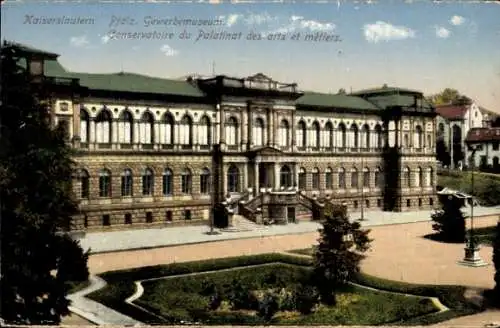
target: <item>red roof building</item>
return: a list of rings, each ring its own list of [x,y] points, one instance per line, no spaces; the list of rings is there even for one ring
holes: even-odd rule
[[[500,128],[471,128],[473,129],[469,130],[466,138],[466,142],[471,143],[480,143],[494,141],[500,141]]]
[[[448,119],[449,120],[462,120],[467,111],[469,106],[457,105],[439,105],[441,106],[436,106],[436,113],[444,118]]]

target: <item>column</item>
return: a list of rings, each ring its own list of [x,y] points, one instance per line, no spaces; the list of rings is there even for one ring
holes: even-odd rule
[[[299,167],[298,163],[295,163],[293,166],[293,185],[296,187],[298,187],[299,179]]]
[[[248,181],[248,171],[249,167],[248,163],[244,163],[243,168],[243,189],[242,191],[243,193],[247,192],[248,186],[249,188]]]
[[[225,199],[228,193],[227,182],[227,170],[225,165],[223,163],[222,165],[220,179],[221,180],[223,195],[223,199]]]
[[[272,130],[273,124],[272,113],[271,108],[268,108],[267,111],[267,145],[270,146],[272,145]]]
[[[274,177],[273,175],[274,182],[274,188],[275,190],[279,190],[280,188],[280,167],[279,163],[274,162]]]
[[[225,120],[224,109],[219,105],[218,104],[219,108],[219,141],[221,144],[225,144]],[[225,150],[225,148],[221,150]]]
[[[90,130],[89,128],[90,135],[88,137],[88,142],[91,144],[95,143],[96,127],[95,121],[92,118],[90,121]]]
[[[258,195],[260,191],[259,184],[259,164],[260,163],[256,162],[254,164],[254,195],[256,196]]]
[[[292,151],[296,151],[296,134],[295,113],[295,109],[292,113],[292,116],[290,124],[291,141]]]
[[[195,150],[199,150],[199,146],[198,137],[199,136],[198,131],[198,123],[193,123],[191,127],[191,131],[192,145],[192,149]]]
[[[133,122],[133,140],[134,148],[137,148],[137,146],[139,143],[139,122],[135,120]]]
[[[272,141],[273,139],[272,145],[275,147],[277,147],[277,139],[278,131],[277,133],[279,123],[278,122],[278,116],[277,112],[273,111],[273,130]]]
[[[114,149],[117,147],[118,139],[118,123],[116,120],[112,120],[111,126],[112,130],[112,139],[111,141],[112,145],[112,149]]]
[[[154,139],[155,148],[158,148],[155,146],[160,144],[160,122],[155,122],[154,125],[154,129],[153,133]]]
[[[249,111],[246,110],[242,111],[242,127],[241,146],[242,150],[246,148],[248,144],[248,125],[249,127],[248,120],[248,112]]]
[[[252,109],[249,104],[249,115],[248,122],[249,120],[248,137],[248,141],[249,149],[253,147],[253,133],[254,115]]]

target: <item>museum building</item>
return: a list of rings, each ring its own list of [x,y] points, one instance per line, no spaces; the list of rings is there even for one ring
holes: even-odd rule
[[[18,44],[10,43],[23,58],[34,83],[42,83],[52,91],[49,101],[52,123],[65,125],[69,141],[76,151],[75,160],[74,192],[80,203],[80,213],[74,218],[74,229],[87,231],[187,224],[225,224],[211,220],[211,209],[218,205],[224,206],[228,213],[259,223],[269,220],[279,223],[318,219],[319,209],[327,202],[344,203],[352,211],[407,211],[431,208],[436,200],[435,110],[424,98],[422,92],[399,88],[385,87],[346,94],[331,94],[300,91],[298,84],[278,82],[261,73],[242,78],[219,75],[207,78],[191,77],[180,80],[159,78],[124,72],[110,74],[76,73],[67,71],[58,61],[59,55]]]

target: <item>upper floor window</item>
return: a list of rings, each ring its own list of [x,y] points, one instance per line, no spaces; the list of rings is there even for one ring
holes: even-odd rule
[[[108,169],[104,169],[99,172],[99,196],[102,197],[111,197],[112,186],[111,183],[111,173]]]
[[[128,111],[123,111],[120,115],[118,123],[118,143],[125,144],[129,144],[133,142],[133,119],[131,113]]]
[[[324,147],[329,148],[333,147],[333,142],[334,138],[333,133],[333,126],[331,122],[327,122],[325,125],[325,130]]]
[[[133,190],[133,182],[132,171],[129,169],[127,169],[123,171],[121,178],[121,196],[132,196]]]
[[[204,194],[208,194],[210,191],[210,170],[207,168],[206,168],[202,170],[200,177],[200,193]]]
[[[300,147],[305,148],[307,144],[307,136],[306,138],[307,131],[305,122],[301,121],[297,124],[296,137],[297,146]]]
[[[256,118],[253,127],[253,133],[254,145],[257,146],[263,146],[265,142],[265,127],[264,122],[262,118]]]
[[[370,148],[370,130],[368,124],[365,124],[362,129],[362,137],[363,135],[362,142],[362,147],[365,148]]]
[[[359,188],[359,181],[358,170],[356,168],[352,168],[351,173],[351,188]]]
[[[279,133],[279,145],[283,147],[288,146],[290,145],[290,141],[289,124],[287,120],[283,120],[280,122]]]
[[[339,147],[344,148],[348,147],[347,146],[347,136],[346,127],[342,122],[338,127],[338,132],[339,136],[338,137],[339,143]]]
[[[292,186],[292,172],[290,168],[287,165],[283,165],[280,171],[280,183],[281,187],[283,187],[287,188]]]
[[[80,186],[81,188],[80,193],[80,197],[85,199],[89,197],[89,191],[90,187],[89,180],[89,175],[87,171],[83,169],[79,171]]]
[[[235,165],[231,165],[228,170],[227,175],[227,187],[228,192],[238,192],[239,190],[239,170]]]
[[[211,124],[210,120],[207,116],[203,116],[200,121],[198,128],[198,143],[201,145],[210,145],[211,143]]]
[[[173,194],[173,174],[171,170],[167,168],[163,173],[162,190],[164,196],[168,196]]]
[[[111,125],[112,119],[111,115],[108,110],[104,109],[99,113],[96,119],[95,130],[95,139],[97,143],[103,143],[101,144],[111,143],[111,136],[112,130]]]
[[[172,145],[174,142],[174,120],[171,114],[170,113],[166,113],[162,118],[160,126],[160,142],[165,145]]]
[[[191,117],[187,115],[185,115],[181,120],[180,124],[179,125],[179,143],[182,145],[187,146],[191,146],[193,143],[193,137],[192,128],[193,126]]]
[[[86,110],[82,109],[80,111],[80,139],[81,143],[87,143],[89,142],[90,130],[90,124],[89,115]]]
[[[316,148],[320,147],[321,131],[320,124],[316,121],[312,123],[312,130],[311,147]]]
[[[332,170],[331,168],[327,168],[325,172],[325,188],[328,189],[333,189],[333,181]]]
[[[305,190],[306,188],[306,172],[304,168],[300,168],[298,176],[299,181],[298,182],[298,186],[299,190]]]
[[[403,170],[403,176],[404,182],[406,186],[407,187],[411,187],[411,172],[409,167],[405,167]]]
[[[181,192],[184,194],[191,194],[192,190],[192,179],[191,172],[190,170],[186,168],[182,173],[181,176]]]
[[[351,133],[352,147],[357,148],[359,147],[359,138],[358,127],[354,124],[352,124],[351,127],[350,131]]]
[[[152,114],[148,112],[145,112],[142,116],[142,117],[139,124],[139,136],[140,138],[139,143],[144,144],[153,144],[154,142],[154,119]]]
[[[318,168],[314,168],[312,171],[312,189],[315,190],[319,190],[320,186],[320,175],[319,170]]]
[[[419,149],[423,148],[423,131],[421,126],[419,125],[417,125],[415,129],[414,144],[414,148]]]
[[[344,168],[340,168],[338,171],[338,184],[340,189],[345,189],[346,187],[346,175],[345,170]]]
[[[376,144],[377,149],[380,149],[384,147],[383,140],[384,140],[383,137],[382,128],[378,123],[375,127]]]
[[[142,194],[145,195],[151,195],[153,194],[154,186],[154,174],[152,170],[148,168],[147,168],[143,171],[142,180]]]
[[[226,139],[226,143],[229,145],[234,146],[238,144],[238,139],[239,141],[238,135],[239,129],[238,125],[238,121],[234,117],[230,117],[226,123],[225,129]]]

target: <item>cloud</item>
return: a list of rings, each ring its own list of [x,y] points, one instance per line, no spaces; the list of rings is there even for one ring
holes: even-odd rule
[[[465,18],[461,16],[455,15],[451,17],[449,21],[451,25],[458,26],[463,24],[465,20]]]
[[[231,26],[235,25],[243,16],[239,14],[232,14],[230,15],[229,15],[226,21],[226,25],[230,27]]]
[[[308,20],[301,16],[291,16],[286,24],[280,27],[269,32],[270,33],[291,33],[297,31],[322,32],[333,31],[336,27],[335,23],[316,21],[318,20]]]
[[[179,52],[168,45],[166,44],[160,48],[161,52],[163,52],[165,56],[176,56],[178,53]]]
[[[109,35],[103,35],[105,36],[101,36],[101,43],[103,44],[107,44],[111,39]]]
[[[435,30],[436,37],[444,39],[449,37],[451,33],[449,30],[441,26],[437,26],[436,25]]]
[[[70,41],[70,45],[74,47],[79,47],[79,48],[87,46],[90,42],[88,40],[86,35],[82,35],[84,36],[79,36],[71,37],[69,43]]]
[[[380,41],[402,40],[415,37],[415,31],[409,28],[402,26],[396,26],[382,21],[378,21],[373,24],[365,24],[363,29],[365,38],[368,42],[376,43]]]

